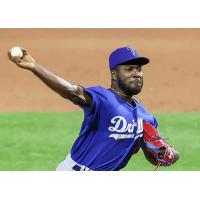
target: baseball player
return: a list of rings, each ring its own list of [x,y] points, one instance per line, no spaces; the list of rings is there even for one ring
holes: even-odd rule
[[[141,147],[147,160],[152,164],[158,166],[169,166],[176,162],[179,157],[179,153],[164,140],[160,136],[157,130],[158,123],[156,119],[134,96],[141,92],[143,85],[143,75],[142,70],[143,66],[149,63],[149,59],[145,57],[141,57],[137,51],[130,47],[122,47],[113,51],[109,57],[109,65],[111,76],[111,88],[105,88],[101,86],[97,86],[86,88],[82,86],[72,84],[50,72],[38,64],[25,49],[22,48],[23,52],[23,56],[16,59],[12,57],[10,50],[8,53],[9,59],[21,68],[31,71],[49,87],[64,98],[79,106],[84,112],[84,118],[80,132],[72,147],[71,152],[66,157],[58,166],[56,170],[69,171],[116,171],[125,167],[133,155],[137,153]]]

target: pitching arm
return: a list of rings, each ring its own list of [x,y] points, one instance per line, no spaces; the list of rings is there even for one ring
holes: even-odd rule
[[[88,94],[84,92],[83,88],[77,85],[74,85],[70,83],[62,78],[52,73],[41,66],[28,54],[27,50],[26,50],[22,48],[23,52],[23,57],[21,58],[13,58],[10,51],[8,52],[8,56],[11,61],[15,63],[18,67],[32,71],[35,75],[54,91],[63,97],[67,99],[76,104],[80,104],[88,106],[92,105],[91,104],[91,98]]]

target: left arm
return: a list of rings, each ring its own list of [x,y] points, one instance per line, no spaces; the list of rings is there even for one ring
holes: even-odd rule
[[[157,166],[159,163],[157,158],[151,153],[150,152],[148,149],[149,148],[143,147],[145,148],[142,148],[144,154],[147,160],[153,165]],[[173,149],[173,154],[174,158],[171,164],[174,164],[179,158],[179,152],[177,150]],[[164,150],[163,152],[159,152],[161,153],[157,156],[161,159],[162,157],[163,159],[164,154]]]
[[[144,135],[141,142],[141,146],[143,150],[144,154],[146,158],[151,164],[155,165],[166,166],[170,166],[176,162],[179,158],[179,152],[176,150],[169,144],[163,139],[159,136],[157,129],[147,122],[144,121],[143,126],[144,124]]]

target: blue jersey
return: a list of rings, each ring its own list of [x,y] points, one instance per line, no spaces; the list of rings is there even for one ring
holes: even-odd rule
[[[80,132],[78,137],[73,145],[71,152],[71,156],[73,160],[82,165],[84,165],[93,170],[102,171],[113,171],[122,169],[128,162],[136,149],[140,143],[140,140],[143,135],[143,120],[144,120],[150,123],[155,127],[157,127],[157,122],[154,116],[147,111],[136,99],[133,99],[134,106],[124,100],[118,95],[110,90],[97,85],[96,87],[84,88],[84,89],[92,98],[92,106],[81,106],[84,111],[84,118]]]

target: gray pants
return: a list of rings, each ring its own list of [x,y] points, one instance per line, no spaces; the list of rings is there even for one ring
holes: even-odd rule
[[[70,154],[69,153],[64,161],[63,161],[57,166],[56,171],[93,171],[85,166],[81,165],[77,163],[72,159]]]

